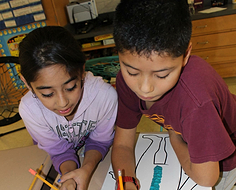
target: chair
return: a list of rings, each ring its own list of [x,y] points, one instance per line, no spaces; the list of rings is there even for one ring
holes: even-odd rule
[[[18,57],[11,56],[7,56],[5,57],[0,57],[0,127],[6,126],[14,123],[20,120],[21,118],[18,112],[18,108],[21,97],[25,94],[28,90],[24,85],[19,76],[19,74],[20,66],[18,61]],[[1,133],[0,136],[2,136],[25,128],[26,127],[22,127],[5,133]]]

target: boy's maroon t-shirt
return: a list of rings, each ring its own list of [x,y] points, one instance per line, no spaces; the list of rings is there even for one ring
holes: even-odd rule
[[[188,62],[184,68],[178,81],[174,88],[169,91],[160,99],[153,104],[151,108],[147,110],[145,102],[139,99],[136,95],[126,84],[122,76],[121,72],[118,72],[116,86],[119,98],[117,122],[116,123],[119,127],[128,129],[136,127],[139,122],[141,117],[143,114],[155,122],[168,129],[172,129],[181,134],[184,140],[188,145],[191,161],[194,163],[201,163],[211,161],[220,161],[221,170],[225,171],[229,171],[236,167],[236,153],[235,149],[236,143],[236,96],[230,93],[226,84],[223,80],[209,64],[202,59],[196,56],[191,56]]]

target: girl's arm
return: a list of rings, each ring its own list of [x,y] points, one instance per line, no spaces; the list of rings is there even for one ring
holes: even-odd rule
[[[69,171],[71,172],[63,174],[60,180],[61,184],[62,182],[63,184],[60,190],[66,190],[70,188],[70,187],[74,187],[70,189],[72,189],[74,190],[77,185],[77,189],[83,190],[87,190],[89,183],[94,172],[97,166],[97,165],[102,158],[102,156],[100,152],[96,150],[90,150],[86,152],[85,155],[82,165],[79,169],[73,168],[73,166],[76,166],[75,163],[69,163],[69,161],[63,163],[60,168],[63,170],[62,173],[66,170],[63,169],[71,170]]]
[[[73,143],[69,143],[66,139],[60,138],[58,136],[48,125],[48,124],[42,112],[38,106],[34,105],[30,106],[23,101],[22,100],[19,108],[20,112],[20,114],[27,129],[27,130],[31,136],[37,144],[39,148],[47,152],[50,156],[54,166],[55,170],[61,174],[60,165],[66,161],[67,160],[74,161],[77,165],[79,168],[79,164],[77,156],[75,151],[73,148]],[[50,118],[51,114],[47,116]]]
[[[177,134],[172,130],[168,130],[170,141],[175,152],[181,165],[188,176],[194,181],[198,184],[202,186],[207,186],[211,187],[214,186],[217,181],[219,177],[219,163],[217,162],[211,162],[211,161],[203,163],[197,164],[191,162],[187,144],[183,140],[181,136],[182,135]]]

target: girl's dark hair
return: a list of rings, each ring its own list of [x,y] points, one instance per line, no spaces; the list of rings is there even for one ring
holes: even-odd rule
[[[29,33],[22,41],[19,45],[19,60],[21,67],[21,73],[24,77],[29,85],[33,82],[37,80],[38,72],[42,69],[48,66],[59,64],[66,67],[67,70],[71,77],[77,76],[82,78],[83,71],[83,67],[85,63],[85,56],[81,49],[80,45],[78,43],[70,33],[65,28],[58,26],[47,26],[42,28],[38,28]]]
[[[186,0],[121,0],[116,9],[114,21],[114,37],[117,50],[121,53],[128,50],[132,53],[136,53],[140,55],[145,55],[148,57],[153,51],[162,54],[166,53],[171,56],[176,57],[183,55],[185,55],[191,36],[192,29],[191,18]]]

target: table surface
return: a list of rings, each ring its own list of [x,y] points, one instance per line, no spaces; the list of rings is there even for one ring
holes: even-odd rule
[[[48,155],[45,151],[41,150],[35,145],[32,146],[30,146],[19,148],[4,150],[0,151],[0,164],[1,162],[0,171],[0,180],[1,178],[0,189],[3,190],[15,190],[13,189],[22,190],[28,190],[34,178],[34,176],[28,171],[30,168],[36,171],[44,162],[44,166],[42,170],[42,175],[46,176],[52,164],[50,159]],[[41,180],[36,180],[36,182],[32,190],[39,190],[43,184]]]

